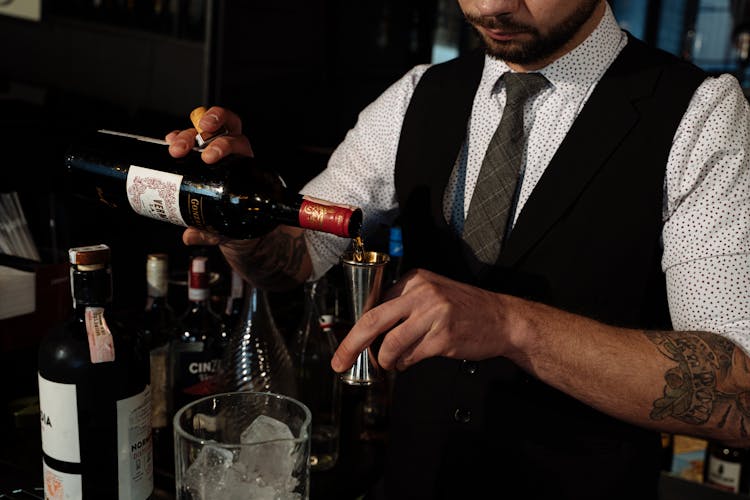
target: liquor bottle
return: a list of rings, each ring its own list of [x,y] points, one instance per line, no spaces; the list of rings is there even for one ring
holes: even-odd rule
[[[222,377],[223,389],[229,391],[242,391],[273,392],[296,398],[298,394],[291,357],[272,315],[266,293],[248,282],[244,282],[243,305],[240,320],[233,328],[222,367]]]
[[[313,470],[326,470],[332,468],[338,460],[339,448],[341,401],[341,377],[331,369],[330,364],[338,344],[333,333],[333,315],[321,314],[319,302],[325,293],[325,279],[306,283],[303,317],[295,335],[294,362],[296,370],[299,398],[312,412],[310,465]]]
[[[360,209],[305,197],[287,189],[282,179],[255,159],[245,156],[231,155],[212,165],[203,163],[197,150],[190,151],[185,158],[176,159],[169,156],[165,141],[101,131],[71,146],[65,160],[68,169],[71,190],[78,195],[113,207],[130,208],[141,215],[183,226],[192,226],[238,239],[262,236],[281,224],[327,232],[349,238],[359,234],[362,222],[362,213]]]
[[[170,385],[172,397],[171,414],[186,404],[202,397],[218,392],[219,388],[216,378],[227,341],[225,330],[221,317],[211,309],[210,298],[209,272],[207,268],[208,257],[204,256],[194,256],[191,260],[188,276],[188,309],[177,319],[174,338],[170,342]]]
[[[62,326],[52,331],[42,342],[39,349],[38,372],[45,498],[84,498],[147,499],[153,492],[153,469],[150,419],[151,415],[148,364],[147,354],[138,350],[134,341],[111,320],[112,285],[110,263],[110,250],[105,244],[69,249],[73,312],[71,318]]]
[[[148,347],[150,355],[152,410],[151,421],[155,468],[157,470],[172,470],[173,452],[170,428],[170,395],[168,383],[168,369],[169,341],[172,337],[175,326],[175,314],[167,301],[168,291],[168,255],[161,253],[147,255],[146,267],[147,287],[147,297],[143,321],[143,330],[145,343]]]
[[[231,280],[229,293],[226,301],[224,315],[224,321],[227,329],[230,331],[236,326],[240,319],[242,313],[244,286],[244,282],[240,274],[236,270],[231,270]]]
[[[704,464],[704,482],[716,488],[732,492],[745,494],[750,492],[750,454],[749,449],[729,447],[717,442],[709,442],[706,452],[706,456]]]

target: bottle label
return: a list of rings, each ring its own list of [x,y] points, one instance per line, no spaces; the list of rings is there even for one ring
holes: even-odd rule
[[[331,204],[314,198],[305,196],[300,208],[299,215],[299,221],[300,227],[313,230],[322,231],[345,237],[349,237],[354,236],[349,234],[349,225],[352,213],[354,209],[348,206]]]
[[[81,475],[64,473],[56,470],[48,466],[44,460],[43,461],[44,499],[48,500],[76,500],[82,498],[82,480]]]
[[[183,351],[179,353],[179,359],[177,367],[179,374],[175,389],[180,393],[188,396],[192,399],[212,394],[216,392],[217,388],[215,377],[218,371],[220,360],[212,356],[206,352],[199,352]]]
[[[53,459],[73,463],[80,463],[80,454],[77,405],[77,394],[75,384],[67,384],[50,381],[39,375],[38,380],[42,446],[43,452]]]
[[[182,181],[181,175],[164,172],[131,165],[129,169],[126,184],[127,196],[132,209],[140,215],[182,226],[187,226],[181,214],[179,203],[180,188]]]
[[[708,473],[707,482],[721,489],[737,493],[739,492],[741,468],[741,464],[723,460],[715,456],[710,456],[708,460]]]
[[[119,498],[125,498],[139,500],[148,498],[153,490],[153,471],[151,429],[151,400],[150,389],[148,385],[141,393],[125,399],[117,401],[118,473],[119,487]]]
[[[91,362],[93,363],[110,362],[115,360],[115,354],[113,338],[104,317],[104,309],[100,307],[87,307],[85,310],[85,322],[89,345]]]

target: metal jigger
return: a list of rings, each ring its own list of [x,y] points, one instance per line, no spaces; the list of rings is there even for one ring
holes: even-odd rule
[[[363,314],[379,303],[385,266],[390,258],[387,254],[376,252],[364,252],[361,261],[356,260],[353,253],[349,252],[342,257],[342,262],[352,306],[353,321],[358,321]],[[359,354],[353,366],[341,375],[342,381],[347,384],[351,385],[370,386],[380,378],[377,361],[370,347]]]

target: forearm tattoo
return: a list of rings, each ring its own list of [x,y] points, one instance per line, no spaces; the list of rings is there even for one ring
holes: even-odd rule
[[[255,250],[255,256],[263,262],[262,266],[253,273],[254,280],[262,286],[270,288],[285,288],[296,284],[298,276],[301,272],[306,251],[306,247],[303,234],[295,236],[282,232],[275,231],[260,239]]]
[[[692,425],[701,425],[711,422],[720,427],[735,424],[742,435],[746,435],[745,419],[750,418],[750,395],[748,382],[750,374],[744,356],[732,342],[718,335],[701,332],[650,332],[646,335],[658,348],[661,353],[677,364],[665,372],[664,396],[654,401],[650,419],[657,420],[672,417]]]

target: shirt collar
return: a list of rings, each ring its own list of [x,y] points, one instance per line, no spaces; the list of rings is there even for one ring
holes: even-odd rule
[[[550,82],[556,90],[579,90],[585,93],[598,81],[627,43],[627,35],[620,28],[608,3],[605,3],[606,11],[600,23],[590,36],[574,49],[545,67],[539,70]],[[491,93],[496,92],[498,79],[506,72],[512,71],[505,62],[486,55],[484,69],[481,82],[481,86],[485,92]]]

